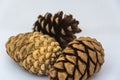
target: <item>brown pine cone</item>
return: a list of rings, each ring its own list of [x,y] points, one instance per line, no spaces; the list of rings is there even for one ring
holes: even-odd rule
[[[20,34],[19,34],[16,36],[11,37],[6,44],[6,50],[7,52],[10,56],[11,57],[21,66],[30,72],[35,73],[33,74],[43,75],[47,75],[49,70],[56,60],[61,52],[61,49],[58,42],[54,41],[56,40],[47,35],[44,35],[38,32],[28,32],[30,33]]]
[[[81,37],[77,39],[76,39],[68,44],[68,46],[63,50],[63,54],[60,55],[57,60],[53,66],[50,70],[49,72],[49,76],[50,80],[86,80],[97,72],[99,72],[99,71],[101,67],[104,62],[104,51],[101,44],[95,39],[93,39],[89,37]]]
[[[50,35],[50,36],[55,38],[60,44],[62,48],[65,48],[67,44],[71,41],[76,38],[75,33],[77,33],[81,32],[81,29],[78,27],[79,21],[76,20],[76,18],[75,20],[71,14],[69,15],[64,15],[64,18],[63,16],[63,12],[61,11],[57,13],[56,13],[53,17],[51,13],[47,13],[43,16],[41,15],[39,16],[37,21],[35,22],[33,30],[36,31],[42,32],[42,33]]]

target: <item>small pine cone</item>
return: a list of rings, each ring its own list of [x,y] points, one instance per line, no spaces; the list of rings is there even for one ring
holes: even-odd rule
[[[77,33],[81,32],[81,29],[78,27],[79,21],[76,20],[76,18],[75,20],[71,14],[69,15],[64,15],[64,18],[63,16],[63,12],[61,11],[57,13],[56,13],[53,17],[51,13],[47,13],[43,16],[41,15],[39,16],[37,21],[35,22],[33,30],[35,31],[42,32],[42,33],[50,35],[50,36],[55,38],[60,44],[61,47],[63,48],[67,47],[65,46],[74,39],[76,38],[75,33]]]
[[[97,72],[99,72],[99,71],[101,67],[104,62],[104,51],[101,44],[95,39],[93,39],[89,37],[81,37],[77,39],[76,39],[69,43],[67,47],[63,50],[63,53],[59,56],[57,60],[53,66],[50,70],[49,72],[49,76],[50,80],[86,80]]]
[[[60,47],[58,42],[54,41],[56,40],[47,35],[44,35],[38,32],[28,32],[30,33],[20,34],[19,34],[16,36],[11,37],[6,44],[6,50],[9,55],[21,66],[30,72],[35,73],[33,74],[44,75],[48,75],[48,72],[49,70],[52,66],[58,57],[61,52],[61,47]]]

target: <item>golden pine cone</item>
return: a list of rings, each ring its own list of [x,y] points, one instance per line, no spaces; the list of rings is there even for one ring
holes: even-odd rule
[[[28,32],[30,33],[20,34],[16,35],[18,36],[13,36],[10,38],[9,39],[7,43],[6,44],[6,50],[9,55],[21,66],[23,67],[30,72],[35,73],[33,74],[43,75],[47,75],[49,70],[56,60],[61,52],[61,47],[60,47],[58,42],[57,42],[51,37],[47,35],[44,35],[38,32]]]
[[[68,43],[72,41],[72,40],[76,38],[77,37],[73,34],[81,32],[81,29],[78,27],[79,21],[76,20],[76,18],[75,20],[71,14],[69,15],[64,15],[64,16],[63,18],[63,13],[64,12],[61,11],[57,12],[53,17],[51,13],[46,13],[44,16],[40,15],[39,16],[37,21],[35,22],[33,30],[36,31],[42,32],[42,33],[50,35],[50,36],[55,38],[60,44],[62,48],[65,48]]]
[[[53,66],[50,70],[49,72],[49,76],[50,80],[86,80],[97,72],[99,72],[99,71],[101,67],[104,62],[104,51],[101,44],[95,39],[88,37],[81,37],[77,39],[76,39],[68,44],[68,46],[64,49],[62,54],[59,56],[57,60]]]

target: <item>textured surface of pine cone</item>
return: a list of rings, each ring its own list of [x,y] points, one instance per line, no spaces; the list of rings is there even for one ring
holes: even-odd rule
[[[35,74],[42,75],[47,75],[48,73],[48,71],[54,63],[61,52],[61,47],[60,47],[58,42],[54,41],[56,40],[47,35],[44,35],[38,32],[28,32],[30,33],[20,34],[16,35],[18,36],[13,36],[9,38],[8,42],[6,44],[6,50],[9,55],[21,66],[25,68],[27,70]]]
[[[88,37],[81,37],[77,39],[76,39],[68,44],[68,46],[63,50],[63,54],[61,54],[58,58],[56,62],[53,66],[53,68],[51,68],[49,72],[49,76],[50,80],[86,80],[97,72],[99,72],[99,71],[101,67],[104,62],[104,51],[101,44],[95,39]]]
[[[78,21],[74,18],[73,17],[70,13],[70,15],[64,15],[64,18],[63,16],[63,12],[61,11],[57,13],[53,16],[51,13],[47,13],[43,16],[41,15],[37,18],[39,19],[35,22],[33,30],[36,31],[43,32],[41,33],[47,34],[55,38],[60,44],[62,48],[65,48],[67,44],[71,41],[76,38],[75,33],[77,33],[81,32],[81,29],[78,27],[79,21]]]

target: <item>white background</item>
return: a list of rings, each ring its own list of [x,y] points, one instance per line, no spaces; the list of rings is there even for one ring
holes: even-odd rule
[[[46,77],[40,77],[29,73],[20,67],[7,55],[5,47],[5,44],[9,37],[13,35],[17,35],[19,33],[29,32],[32,31],[33,25],[33,24],[36,20],[39,14],[43,15],[47,12],[55,13],[61,10],[62,10],[67,14],[71,13],[76,19],[80,21],[80,27],[83,31],[79,34],[77,34],[78,38],[80,36],[90,36],[95,38],[102,43],[105,50],[105,62],[103,66],[102,67],[101,71],[92,77],[91,80],[120,80],[120,52],[119,54],[120,48],[120,0],[0,0],[0,80],[48,80],[48,78]]]

